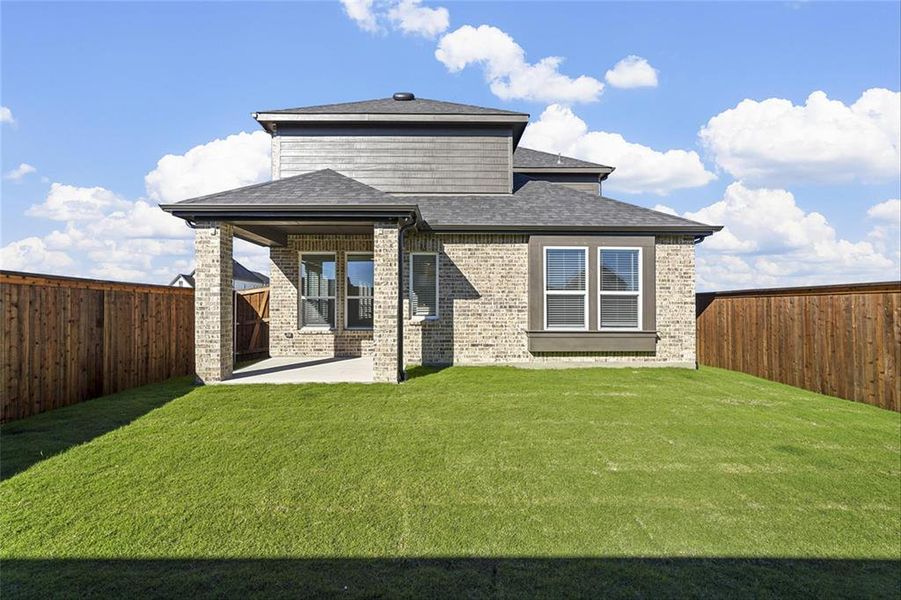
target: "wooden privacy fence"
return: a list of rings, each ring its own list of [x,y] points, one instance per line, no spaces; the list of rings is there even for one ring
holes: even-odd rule
[[[269,288],[260,288],[235,291],[235,349],[236,361],[268,356],[269,346]]]
[[[193,289],[81,279],[0,271],[0,339],[3,397],[0,406],[0,421],[10,421],[114,392],[194,372],[194,306]]]
[[[697,294],[697,357],[701,364],[739,371],[814,391],[901,412],[901,282],[703,293]]]

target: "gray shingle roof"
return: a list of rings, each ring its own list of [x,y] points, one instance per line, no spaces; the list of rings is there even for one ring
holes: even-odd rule
[[[519,175],[515,177],[516,188],[513,194],[456,196],[448,195],[396,196],[390,195],[331,170],[327,169],[218,193],[163,206],[167,210],[185,218],[207,215],[211,209],[230,218],[237,218],[243,211],[271,207],[273,213],[298,209],[325,210],[329,207],[342,207],[348,216],[352,216],[356,206],[362,211],[376,208],[412,212],[418,208],[424,227],[436,230],[539,230],[656,231],[679,230],[706,236],[720,228],[577,190],[564,186]]]
[[[213,205],[303,205],[334,204],[338,205],[359,204],[399,205],[397,198],[330,169],[316,171],[271,181],[185,200],[168,206],[177,206],[181,207]]]
[[[710,232],[720,228],[690,220],[544,181],[527,180],[510,196],[425,196],[404,198],[416,202],[419,207],[422,218],[432,230],[494,227],[500,229],[537,229],[541,228],[583,230],[587,229],[632,231],[643,229],[661,231],[674,228]]]
[[[513,160],[513,165],[515,169],[522,169],[535,168],[539,169],[558,168],[562,169],[571,168],[577,168],[581,169],[590,168],[595,168],[599,170],[612,170],[612,167],[556,154],[539,151],[520,146],[514,151]]]
[[[412,114],[435,115],[504,115],[527,116],[529,114],[505,110],[419,98],[407,101],[397,101],[390,97],[385,98],[362,101],[282,109],[259,111],[259,113],[276,114]]]

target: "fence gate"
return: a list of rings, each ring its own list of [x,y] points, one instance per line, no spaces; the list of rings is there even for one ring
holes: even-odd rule
[[[235,337],[235,361],[246,360],[269,356],[269,308],[270,288],[259,288],[257,289],[239,290],[235,292]]]

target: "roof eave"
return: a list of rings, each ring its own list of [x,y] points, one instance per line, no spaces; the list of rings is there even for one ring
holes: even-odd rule
[[[525,114],[444,114],[427,113],[425,114],[407,113],[316,113],[288,114],[265,112],[251,113],[254,119],[261,123],[310,122],[468,122],[491,123],[528,123],[529,116]]]
[[[298,205],[186,205],[181,203],[159,205],[162,210],[180,218],[193,221],[202,220],[230,219],[267,220],[276,218],[320,220],[325,219],[355,219],[402,218],[414,215],[417,221],[422,219],[417,205],[381,205],[377,204],[365,205],[331,205],[327,204],[298,206]]]
[[[558,167],[521,167],[513,166],[514,173],[523,174],[533,173],[550,174],[587,174],[608,175],[615,170],[611,167],[566,167],[562,166]]]
[[[649,226],[631,225],[627,226],[565,225],[481,225],[477,224],[459,225],[440,224],[438,225],[428,224],[428,230],[438,233],[442,232],[517,233],[529,234],[548,233],[560,234],[573,233],[596,233],[630,235],[638,234],[657,235],[670,235],[674,234],[691,235],[703,238],[709,236],[722,229],[722,226]]]

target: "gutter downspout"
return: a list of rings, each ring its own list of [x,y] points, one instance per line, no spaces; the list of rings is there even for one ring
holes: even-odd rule
[[[397,380],[399,383],[404,381],[406,377],[404,366],[404,343],[403,339],[404,317],[403,288],[404,278],[403,279],[404,263],[404,244],[405,232],[416,224],[415,215],[398,220],[398,243],[397,256],[398,260],[397,313]]]

